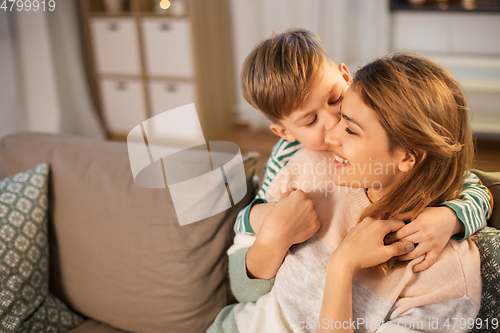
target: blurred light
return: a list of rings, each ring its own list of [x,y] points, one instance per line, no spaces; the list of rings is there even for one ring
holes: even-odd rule
[[[170,1],[168,0],[161,0],[160,3],[160,7],[165,10],[166,8],[167,10],[170,6]]]
[[[463,0],[462,3],[463,7],[467,10],[472,10],[476,8],[476,1],[474,0]]]
[[[439,3],[439,6],[438,4],[439,9],[444,10],[446,10],[448,8],[448,4],[446,3]]]

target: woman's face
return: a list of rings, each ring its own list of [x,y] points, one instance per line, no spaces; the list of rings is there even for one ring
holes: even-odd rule
[[[403,172],[408,169],[406,164],[407,154],[399,148],[392,153],[389,152],[389,139],[378,118],[377,114],[367,106],[363,102],[359,96],[353,89],[348,88],[341,106],[342,119],[326,136],[327,143],[331,145],[331,149],[336,156],[334,161],[335,171],[334,180],[337,185],[369,189],[369,196],[372,201],[378,200],[390,190],[391,186],[397,182],[402,176]]]

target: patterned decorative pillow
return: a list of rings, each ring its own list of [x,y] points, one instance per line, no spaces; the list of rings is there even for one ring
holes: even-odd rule
[[[65,332],[83,323],[84,319],[75,313],[49,292],[49,265],[47,211],[48,204],[47,200],[49,164],[41,164],[35,168],[0,181],[0,332]]]
[[[471,332],[500,332],[500,230],[491,227],[487,227],[477,233],[477,238],[473,238],[480,251],[481,265],[482,287],[481,307],[476,321],[477,325]],[[479,323],[482,323],[481,328]]]

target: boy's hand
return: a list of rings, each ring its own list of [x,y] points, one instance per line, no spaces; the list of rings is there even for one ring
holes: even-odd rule
[[[426,253],[425,260],[414,266],[413,271],[418,272],[425,270],[434,264],[438,256],[453,235],[464,232],[464,226],[457,217],[454,211],[447,207],[426,207],[417,218],[396,232],[386,236],[385,243],[390,244],[396,241],[409,241],[418,244],[413,251],[405,255],[396,258],[400,260],[412,260]],[[397,215],[394,219],[409,220],[411,216],[411,211]]]
[[[321,224],[318,219],[311,200],[307,199],[303,191],[288,192],[284,194],[267,215],[254,243],[250,248],[246,255],[247,272],[250,277],[262,279],[269,279],[275,276],[287,252],[291,245],[302,242],[310,238],[319,229]]]
[[[263,203],[255,205],[251,208],[249,216],[249,221],[252,228],[252,229],[256,235],[259,234],[261,228],[267,215],[272,209],[275,206],[276,202],[271,202],[269,203]]]

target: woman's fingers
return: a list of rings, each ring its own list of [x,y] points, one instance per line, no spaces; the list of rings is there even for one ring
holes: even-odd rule
[[[397,242],[386,246],[389,252],[390,257],[392,257],[404,255],[414,250],[414,244],[410,242]]]
[[[401,228],[395,232],[391,233],[390,234],[386,236],[384,240],[385,244],[390,244],[397,241],[402,240],[407,237],[419,231],[418,226],[415,225],[411,223],[405,225]]]
[[[428,252],[428,250],[423,246],[419,245],[415,247],[415,248],[412,252],[402,255],[398,256],[396,259],[400,261],[405,261],[412,260],[421,256]]]

